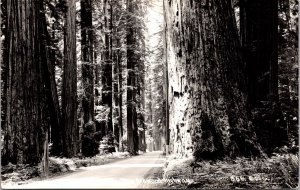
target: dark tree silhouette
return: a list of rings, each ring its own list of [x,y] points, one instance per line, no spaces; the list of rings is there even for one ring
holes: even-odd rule
[[[65,25],[64,48],[64,67],[63,78],[62,101],[62,114],[63,136],[63,155],[67,157],[74,157],[77,153],[78,136],[77,131],[77,79],[76,48],[76,28],[75,23],[76,13],[75,0],[71,0],[66,2],[67,9],[65,15]]]

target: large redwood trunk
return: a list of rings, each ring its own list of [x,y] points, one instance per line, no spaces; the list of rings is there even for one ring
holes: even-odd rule
[[[86,124],[89,120],[93,121],[94,119],[94,73],[93,50],[93,39],[92,16],[92,0],[81,0],[81,33],[82,55],[82,76],[84,91],[84,96],[82,101],[83,115],[84,123]]]
[[[245,87],[244,65],[243,65],[239,51],[240,47],[236,25],[230,0],[195,1],[197,0],[186,1],[176,0],[170,1],[164,0],[166,19],[166,46],[167,60],[169,72],[169,87],[168,91],[169,95],[170,113],[170,145],[173,152],[179,154],[187,156],[192,154],[198,158],[211,159],[224,157],[225,155],[234,156],[241,155],[248,156],[261,154],[261,149],[257,141],[255,133],[248,116],[247,109],[247,91]]]
[[[65,25],[64,48],[64,67],[63,78],[62,101],[62,113],[63,135],[63,155],[66,157],[72,157],[76,155],[77,151],[78,138],[77,122],[77,82],[76,45],[76,32],[75,17],[76,11],[75,0],[68,0],[67,3],[67,11],[65,17]]]
[[[127,0],[127,9],[129,14],[127,16],[127,28],[127,32],[126,36],[127,42],[127,70],[128,74],[127,83],[128,88],[127,89],[127,151],[131,154],[137,154],[134,143],[134,135],[136,135],[136,131],[135,129],[136,125],[135,120],[136,122],[136,118],[135,97],[135,89],[134,91],[135,83],[135,69],[134,71],[136,58],[135,59],[134,48],[135,42],[133,25],[132,24],[133,19],[132,15],[134,10],[133,7],[133,1],[129,0]]]
[[[8,0],[7,3],[7,31],[6,36],[7,44],[5,54],[7,59],[6,72],[6,97],[4,129],[4,148],[2,152],[2,163],[6,165],[9,161],[14,164],[36,164],[41,161],[42,156],[44,152],[43,144],[45,141],[47,131],[49,127],[49,108],[46,103],[47,99],[44,85],[46,85],[44,76],[47,66],[47,53],[45,41],[45,32],[43,24],[44,13],[43,12],[43,1],[33,1],[31,0],[17,1]]]

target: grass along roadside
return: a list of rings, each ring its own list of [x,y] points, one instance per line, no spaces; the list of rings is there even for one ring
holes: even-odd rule
[[[219,188],[223,189],[242,188],[268,189],[272,188],[294,188],[298,187],[299,156],[295,154],[275,154],[274,156],[264,159],[253,160],[245,158],[238,158],[234,160],[213,161],[207,161],[195,162],[193,158],[177,159],[174,155],[169,158],[164,169],[163,179],[167,182],[163,185],[167,188],[194,188],[215,189]]]

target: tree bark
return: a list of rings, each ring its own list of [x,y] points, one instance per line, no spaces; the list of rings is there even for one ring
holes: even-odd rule
[[[92,131],[86,132],[87,128],[92,125],[91,124],[94,120],[94,67],[94,62],[93,55],[94,57],[93,44],[93,37],[92,14],[92,0],[81,0],[81,39],[82,65],[82,71],[83,91],[82,106],[83,122],[82,124],[83,130],[80,130],[86,135],[86,133],[93,133],[96,131]],[[82,138],[82,133],[80,133],[79,136],[81,142],[79,150],[83,153],[88,152],[83,150],[91,149],[89,147],[85,147],[86,143],[84,143]]]
[[[110,30],[110,24],[111,20],[110,15],[110,0],[104,0],[103,6],[104,18],[104,45],[103,60],[101,80],[102,82],[102,96],[101,105],[105,106],[108,110],[109,108],[109,113],[107,117],[108,119],[105,124],[105,135],[109,134],[109,133],[113,132],[112,125],[112,61],[110,45],[111,41]]]
[[[118,114],[119,112],[118,118],[119,134],[118,138],[119,136],[118,142],[119,140],[119,149],[120,151],[124,151],[124,147],[122,142],[122,138],[124,134],[123,129],[123,113],[122,106],[123,102],[122,95],[123,95],[122,88],[122,72],[121,57],[120,52],[118,56],[117,54],[117,64],[118,82],[117,81],[118,89]]]
[[[55,50],[54,50],[49,47],[53,46],[53,43],[47,29],[46,17],[44,15],[40,17],[40,21],[41,19],[43,26],[42,24],[41,32],[43,32],[44,36],[44,42],[46,43],[47,49],[45,49],[47,59],[46,64],[44,76],[46,93],[47,95],[47,101],[49,105],[51,128],[50,141],[53,143],[51,151],[51,154],[57,156],[61,156],[62,152],[62,135],[61,116],[61,112],[60,108],[58,95],[56,82],[55,79],[55,67],[56,61]]]
[[[232,7],[230,0],[196,1],[195,0],[187,1],[176,0],[170,1],[165,0],[166,18],[166,35],[169,76],[169,86],[168,90],[170,109],[170,118],[169,123],[171,132],[170,146],[172,146],[173,152],[185,156],[189,156],[192,154],[198,159],[211,159],[222,158],[227,155],[232,157],[240,155],[247,156],[256,155],[260,155],[262,152],[249,118],[247,111],[247,92],[245,88],[245,78],[243,69],[243,65],[239,51],[240,45]]]
[[[7,3],[7,31],[6,35],[7,41],[7,51],[5,51],[7,59],[7,63],[6,98],[4,130],[4,148],[2,154],[2,163],[6,165],[9,161],[14,164],[30,164],[35,165],[41,161],[44,150],[43,146],[46,136],[45,132],[49,127],[49,118],[48,106],[46,103],[46,93],[44,87],[45,83],[44,76],[47,61],[46,46],[44,41],[43,22],[39,17],[44,17],[43,8],[43,1],[33,1],[29,0],[19,1],[8,0]]]
[[[64,47],[64,67],[63,78],[62,101],[62,112],[63,132],[64,136],[63,141],[63,155],[69,158],[75,156],[77,153],[77,80],[76,47],[76,24],[75,26],[76,11],[75,0],[70,0],[66,2],[67,10],[65,16],[65,24]]]
[[[93,51],[93,38],[92,15],[92,0],[81,0],[81,31],[82,63],[83,61],[82,68],[82,76],[84,91],[84,96],[82,102],[83,112],[83,116],[84,122],[85,124],[89,122],[94,120],[94,74]]]
[[[119,62],[120,52],[118,49],[120,46],[120,39],[117,26],[118,17],[119,17],[117,10],[119,5],[117,4],[119,3],[114,3],[110,2],[111,9],[110,11],[111,23],[110,21],[111,40],[112,62],[112,122],[113,132],[115,140],[115,142],[120,143],[120,137],[121,133],[120,124],[120,110],[119,103],[120,105],[119,94],[120,92],[118,87],[119,81],[118,79],[120,75],[119,74],[119,69],[118,67],[120,66]],[[115,145],[116,149],[120,149],[120,145]]]
[[[8,27],[7,18],[7,10],[6,12],[7,4],[7,0],[3,0],[1,6],[1,30],[0,32],[1,36],[5,36],[4,40],[1,40],[0,45],[0,70],[1,68],[0,79],[2,80],[1,85],[1,92],[3,93],[0,93],[1,101],[1,107],[3,111],[1,111],[1,126],[4,126],[5,124],[6,113],[5,108],[6,108],[7,88],[8,82],[7,84],[8,67],[7,50],[8,52],[7,30],[7,25]],[[1,128],[2,130],[4,129],[2,128]]]
[[[127,151],[131,154],[137,154],[134,149],[134,133],[135,109],[134,100],[135,74],[134,70],[135,66],[134,47],[134,31],[132,27],[129,23],[132,23],[133,5],[133,1],[129,0],[127,0],[126,5],[127,3],[127,9],[128,13],[127,18],[127,22],[129,22],[127,27],[127,32],[126,36],[127,42],[127,70],[128,74],[127,83],[128,88],[127,89]]]
[[[167,25],[166,10],[165,1],[163,1],[163,5],[164,21],[164,38],[163,36],[164,42],[163,46],[164,48],[164,61],[163,59],[164,65],[164,80],[165,78],[163,85],[163,93],[165,97],[164,106],[165,104],[165,134],[164,132],[166,146],[165,151],[167,156],[169,153],[169,144],[170,140],[169,125],[169,93],[168,88],[169,90],[169,85],[168,58],[168,51],[167,32]]]

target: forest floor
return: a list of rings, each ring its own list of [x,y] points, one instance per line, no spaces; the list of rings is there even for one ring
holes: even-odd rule
[[[72,158],[72,159],[53,157],[49,157],[49,178],[51,178],[67,174],[74,172],[83,167],[95,166],[102,165],[114,162],[123,159],[131,157],[128,152],[115,152],[111,153],[102,155],[97,155],[93,157],[89,158]],[[23,164],[19,165],[8,164],[7,166],[1,166],[1,185],[2,187],[8,184],[11,185],[20,185],[29,183],[34,181],[38,181],[43,179],[41,176],[41,170],[40,166],[31,166]]]
[[[166,188],[186,189],[187,188],[221,189],[248,188],[255,189],[294,188],[298,187],[299,175],[299,157],[295,154],[276,154],[269,158],[253,160],[245,158],[239,158],[232,160],[229,159],[220,161],[207,161],[195,162],[192,158],[182,159],[178,159],[174,156],[169,157],[164,171],[163,177],[165,182],[166,183],[161,185]]]

